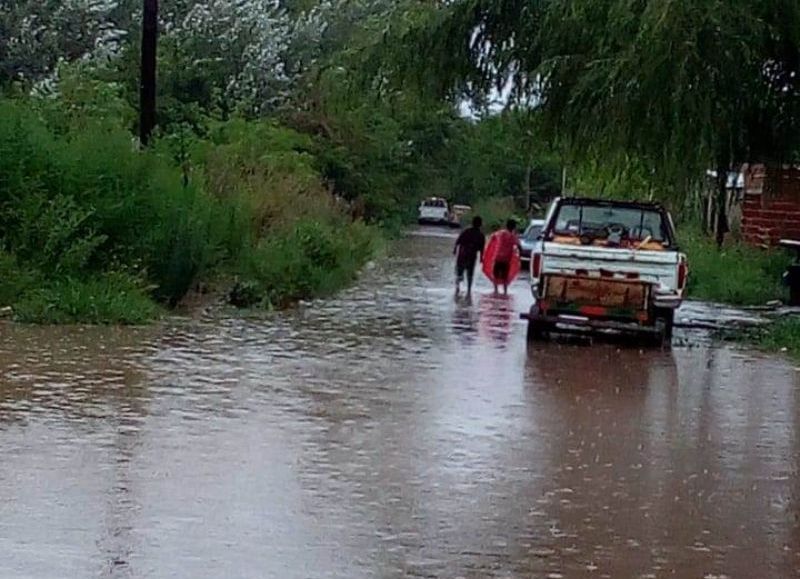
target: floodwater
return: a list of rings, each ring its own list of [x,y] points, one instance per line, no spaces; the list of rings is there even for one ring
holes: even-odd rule
[[[357,286],[332,299],[306,304],[293,311],[243,319],[218,313],[144,329],[0,327],[0,578],[165,577],[207,578],[448,577],[776,578],[800,576],[800,490],[797,477],[800,454],[800,392],[797,372],[790,363],[714,344],[701,336],[679,335],[672,352],[642,351],[630,345],[561,340],[527,347],[519,314],[531,302],[524,282],[517,283],[510,298],[496,298],[482,281],[471,303],[453,300],[450,235],[417,232],[400,242],[390,258],[367,271]]]

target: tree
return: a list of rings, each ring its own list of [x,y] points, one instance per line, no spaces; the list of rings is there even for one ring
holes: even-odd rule
[[[285,100],[292,83],[289,46],[300,32],[313,35],[313,26],[325,26],[323,22],[298,15],[293,22],[278,0],[161,0],[158,4],[158,57],[160,76],[159,98],[164,104],[177,103],[194,104],[225,115],[237,112],[253,115],[269,113]],[[0,0],[0,86],[20,80],[27,88],[46,81],[55,91],[58,64],[63,63],[112,64],[124,77],[132,95],[141,96],[142,53],[152,63],[155,3],[149,0]],[[139,39],[150,41],[140,46]]]
[[[126,39],[130,10],[126,0],[0,0],[0,86],[16,80],[31,84],[54,74],[58,63],[64,61],[104,62],[118,55],[122,45]]]
[[[685,182],[688,175],[697,181],[710,166],[722,174],[743,161],[781,161],[793,156],[800,133],[800,61],[798,49],[800,3],[788,0],[768,0],[755,3],[744,0],[582,0],[463,0],[440,5],[409,31],[401,31],[402,48],[388,48],[395,55],[413,45],[416,53],[428,55],[417,64],[401,54],[395,59],[402,74],[434,76],[437,80],[428,86],[454,98],[474,91],[483,94],[510,86],[513,101],[539,109],[544,134],[576,162],[616,161],[631,155],[653,169],[653,179]],[[723,176],[719,180],[720,201],[724,190]]]
[[[197,102],[209,109],[215,108],[225,116],[236,111],[251,115],[261,115],[271,112],[285,99],[292,80],[287,71],[287,51],[292,33],[291,21],[277,0],[209,0],[177,6],[166,15],[164,42],[166,60],[170,63],[169,80],[175,90],[181,92],[180,99],[190,102]]]

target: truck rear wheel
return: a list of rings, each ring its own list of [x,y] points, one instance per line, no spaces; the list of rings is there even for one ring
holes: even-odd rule
[[[671,342],[673,335],[675,310],[671,309],[659,309],[656,313],[656,320],[661,320],[664,325],[664,333],[667,340]]]
[[[659,309],[655,315],[655,327],[656,331],[652,336],[652,346],[660,348],[669,348],[672,342],[674,323],[674,310],[668,309]]]
[[[547,331],[541,322],[530,320],[528,323],[527,334],[527,338],[528,342],[540,341],[544,340],[547,336]]]
[[[528,320],[527,335],[527,339],[529,342],[536,341],[541,341],[547,338],[549,333],[553,328],[552,324],[549,323],[537,318],[538,309],[535,305],[532,306]]]

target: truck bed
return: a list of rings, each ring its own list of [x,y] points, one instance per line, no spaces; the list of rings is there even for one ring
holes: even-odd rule
[[[634,280],[658,287],[673,288],[677,286],[677,267],[680,257],[679,252],[669,250],[659,251],[573,245],[545,241],[542,245],[542,276],[559,275]]]

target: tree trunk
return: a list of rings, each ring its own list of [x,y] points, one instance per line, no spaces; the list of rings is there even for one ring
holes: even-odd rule
[[[715,207],[716,211],[716,241],[718,248],[723,245],[725,234],[729,231],[727,215],[727,193],[728,171],[727,167],[720,165],[717,170],[717,186]]]
[[[140,98],[140,140],[143,146],[147,146],[156,124],[157,39],[158,35],[158,0],[144,0],[143,7],[141,58]]]

